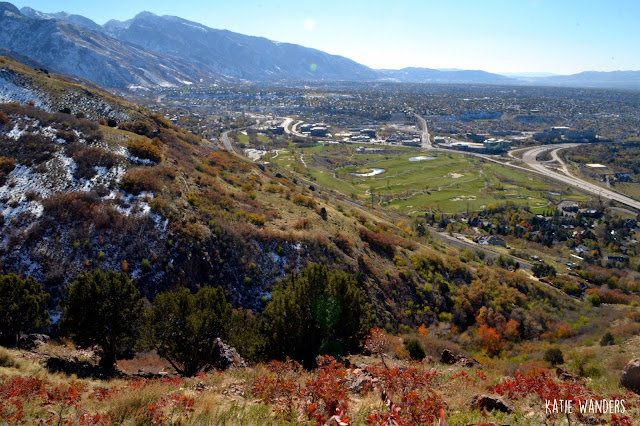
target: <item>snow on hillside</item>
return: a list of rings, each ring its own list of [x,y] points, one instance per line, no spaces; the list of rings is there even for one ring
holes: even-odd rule
[[[96,174],[91,179],[75,178],[76,163],[72,157],[68,156],[63,148],[66,142],[55,136],[54,130],[51,126],[44,127],[37,121],[22,117],[6,135],[10,139],[17,141],[27,133],[43,135],[60,146],[59,150],[48,160],[42,164],[34,165],[17,164],[14,170],[9,173],[6,177],[4,185],[0,186],[0,211],[5,221],[29,212],[35,218],[42,216],[43,208],[40,200],[56,193],[82,191],[88,192],[95,189],[99,186],[109,188],[118,188],[121,180],[126,170],[126,156],[122,155],[121,149],[128,153],[124,147],[116,152],[112,151],[118,158],[117,164],[112,167],[94,167]],[[138,196],[123,194],[119,191],[111,191],[104,199],[117,199],[122,200],[125,207],[117,206],[117,210],[122,214],[129,215],[133,213],[146,215],[150,214],[148,200],[153,198],[153,193],[145,193]],[[107,144],[98,144],[101,148],[108,150]],[[79,143],[86,144],[85,139],[79,139]],[[160,218],[153,218],[158,223]],[[132,160],[138,159],[132,156]]]
[[[37,94],[25,84],[16,84],[16,75],[11,71],[7,69],[0,69],[0,103],[16,102],[25,103],[29,101],[33,101],[34,105],[49,111],[48,103],[41,94]]]

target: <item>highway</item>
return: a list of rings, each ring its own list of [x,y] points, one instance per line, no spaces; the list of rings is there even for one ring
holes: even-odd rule
[[[294,124],[291,126],[294,120],[291,118],[287,117],[283,122],[281,125],[284,127],[284,130],[287,135],[291,135],[303,138],[305,138],[309,136],[301,133],[296,130],[297,127],[305,121],[299,121]]]
[[[293,121],[293,119],[288,117],[286,117],[282,123],[281,125],[284,129],[284,132],[287,134],[291,134],[291,124]]]
[[[424,118],[417,114],[414,114],[418,122],[417,126],[421,133],[421,148],[426,149],[432,149],[433,146],[430,140],[430,137],[426,121]]]
[[[547,177],[558,181],[564,184],[573,186],[581,190],[598,196],[606,199],[610,199],[635,209],[640,210],[640,202],[631,198],[616,192],[582,180],[568,173],[565,166],[566,175],[551,170],[543,165],[537,160],[537,156],[546,151],[553,149],[552,158],[560,160],[557,155],[557,151],[564,148],[575,146],[575,144],[551,144],[530,149],[523,154],[523,161],[534,170]],[[560,161],[561,166],[565,165]]]

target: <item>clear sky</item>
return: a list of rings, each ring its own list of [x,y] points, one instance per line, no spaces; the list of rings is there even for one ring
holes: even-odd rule
[[[379,0],[330,0],[316,1],[294,0],[117,0],[99,1],[73,0],[13,0],[13,4],[20,8],[26,6],[45,12],[64,11],[85,16],[101,24],[111,19],[126,20],[145,10],[161,15],[174,15],[215,28],[264,37],[278,41],[295,43],[348,57],[373,68],[400,68],[408,66],[440,68],[480,69],[492,72],[548,72],[568,74],[584,71],[640,70],[640,1],[636,0]]]

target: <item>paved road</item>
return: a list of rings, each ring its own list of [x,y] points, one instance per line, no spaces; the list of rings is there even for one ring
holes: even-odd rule
[[[225,148],[226,149],[232,153],[236,153],[236,152],[228,136],[230,130],[223,132],[221,136],[221,139]]]
[[[558,181],[575,187],[583,191],[588,192],[606,199],[610,199],[630,207],[640,210],[640,202],[616,192],[582,180],[570,174],[564,175],[548,169],[537,160],[537,156],[546,151],[553,149],[556,156],[559,149],[567,148],[576,145],[568,144],[552,144],[539,147],[533,148],[525,152],[523,156],[523,161],[531,168],[548,177]]]
[[[566,175],[573,177],[567,168],[566,165],[559,156],[558,153],[561,149],[573,147],[578,146],[578,144],[568,144],[565,146],[556,148],[551,151],[551,156],[553,160],[560,164],[562,172]]]
[[[293,119],[288,117],[286,117],[282,123],[281,126],[284,127],[284,132],[287,134],[291,134],[291,124],[293,121]]]
[[[281,125],[284,127],[284,130],[287,135],[291,135],[303,138],[310,136],[297,131],[298,126],[304,122],[305,121],[298,121],[294,123],[296,124],[290,125],[295,121],[291,118],[287,117],[283,122]]]
[[[417,119],[418,124],[416,125],[421,132],[421,147],[424,149],[432,149],[433,146],[430,140],[430,137],[426,121],[424,118],[417,114],[414,114]]]

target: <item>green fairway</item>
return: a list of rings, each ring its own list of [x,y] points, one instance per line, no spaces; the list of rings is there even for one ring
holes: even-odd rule
[[[427,154],[414,150],[399,151],[392,155],[388,154],[356,153],[354,148],[335,145],[318,145],[311,148],[294,148],[294,154],[290,149],[281,151],[273,161],[291,171],[304,174],[326,187],[332,188],[346,195],[370,201],[372,191],[375,203],[410,213],[437,211],[449,213],[480,210],[489,205],[509,201],[528,206],[536,213],[551,208],[562,199],[587,200],[587,196],[573,192],[565,187],[561,188],[509,168],[474,157],[451,153],[431,152]],[[382,173],[370,176],[357,176],[371,171],[371,169],[385,169]],[[436,158],[420,161],[409,161],[409,157],[428,156]],[[325,164],[343,163],[343,167],[331,168]]]

